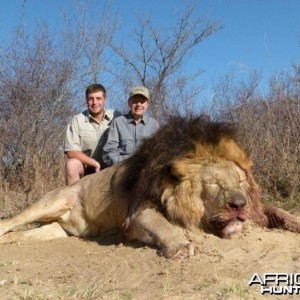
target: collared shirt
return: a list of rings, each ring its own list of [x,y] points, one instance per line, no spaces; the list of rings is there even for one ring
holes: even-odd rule
[[[136,123],[131,114],[129,113],[113,120],[109,129],[107,141],[103,148],[103,154],[102,158],[106,165],[110,166],[114,164],[127,158],[137,150],[141,144],[144,138],[147,138],[154,134],[159,127],[158,122],[154,119],[147,116],[143,116],[142,120],[138,123]]]
[[[101,147],[97,147],[99,141],[102,137],[109,127],[113,118],[121,115],[118,111],[110,110],[105,110],[105,114],[103,119],[101,122],[97,122],[89,113],[87,109],[86,111],[75,115],[71,120],[67,127],[64,145],[64,151],[81,151],[90,156],[97,157],[101,157],[102,153],[100,154],[95,152],[96,146],[98,151],[102,150]]]

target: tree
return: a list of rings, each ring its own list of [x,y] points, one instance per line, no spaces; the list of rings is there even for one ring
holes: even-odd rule
[[[240,132],[240,138],[245,148],[249,150],[255,163],[255,169],[256,175],[266,197],[280,200],[294,205],[298,203],[296,200],[299,195],[300,158],[300,127],[299,76],[298,67],[294,66],[293,72],[283,72],[280,74],[275,74],[269,83],[269,92],[265,94],[259,93],[258,89],[259,85],[259,73],[251,71],[244,80],[236,80],[235,75],[231,73],[219,78],[215,88],[214,106],[216,118],[221,120],[235,123]]]
[[[114,44],[113,49],[120,59],[123,66],[122,70],[115,72],[116,77],[122,82],[126,89],[131,86],[140,84],[149,88],[151,93],[151,111],[154,117],[158,117],[165,114],[195,112],[195,107],[194,102],[201,89],[193,83],[196,74],[183,75],[183,68],[194,48],[211,35],[222,27],[219,23],[209,22],[205,17],[195,18],[194,15],[195,6],[190,6],[183,15],[178,17],[177,23],[173,27],[162,30],[155,28],[150,18],[144,21],[139,19],[139,24],[134,34],[134,39],[131,43],[126,40],[127,49],[124,44]]]
[[[107,49],[116,29],[116,23],[109,5],[105,3],[101,16],[94,19],[88,9],[89,3],[85,3],[81,7],[79,2],[74,2],[74,8],[77,12],[77,18],[71,17],[65,13],[65,30],[59,34],[52,35],[44,21],[37,23],[33,33],[29,33],[22,18],[26,9],[25,4],[12,43],[1,46],[0,61],[0,122],[1,126],[0,149],[3,154],[0,169],[2,182],[7,182],[15,188],[20,187],[24,190],[30,191],[34,185],[39,185],[39,181],[49,181],[48,178],[59,180],[64,172],[64,157],[62,149],[65,126],[83,101],[85,88],[89,84],[100,79],[103,70]]]
[[[64,44],[69,45],[69,53],[73,56],[76,67],[76,85],[82,87],[81,91],[92,82],[107,82],[108,72],[111,66],[110,57],[110,46],[119,26],[118,15],[112,9],[109,1],[87,1],[83,2],[77,1],[73,1],[73,11],[64,13],[65,21],[66,24],[64,34]],[[91,9],[92,3],[93,5],[93,9]]]
[[[22,27],[18,28],[14,41],[3,50],[0,55],[0,113],[1,131],[0,143],[3,149],[2,168],[2,176],[16,186],[20,185],[26,189],[31,189],[31,185],[40,175],[49,173],[54,174],[60,166],[56,163],[60,156],[61,139],[67,116],[73,111],[70,102],[73,94],[69,86],[73,74],[73,70],[68,59],[63,56],[51,39],[46,26],[41,25],[31,40]],[[41,168],[36,168],[38,163]]]

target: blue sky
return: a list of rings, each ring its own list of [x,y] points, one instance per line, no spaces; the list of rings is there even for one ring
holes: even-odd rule
[[[204,71],[201,79],[203,84],[209,85],[211,80],[220,74],[232,70],[254,69],[262,72],[265,81],[275,72],[290,68],[293,62],[299,62],[300,32],[300,0],[200,0],[197,8],[196,15],[207,14],[210,20],[223,22],[224,28],[207,39],[194,51],[187,68],[193,70],[200,69]],[[188,2],[184,0],[154,0],[150,1],[134,0],[112,0],[113,7],[118,10],[122,21],[121,34],[125,37],[133,30],[137,14],[144,16],[151,16],[158,26],[168,26],[173,20],[173,12],[184,10]],[[58,30],[62,23],[62,10],[69,10],[72,4],[72,0],[26,0],[26,9],[25,20],[29,27],[34,21],[44,19],[53,30]],[[0,0],[1,7],[0,12],[0,40],[9,39],[12,29],[17,23],[23,1],[19,0]]]

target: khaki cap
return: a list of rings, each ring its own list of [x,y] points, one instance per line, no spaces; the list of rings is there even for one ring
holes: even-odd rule
[[[134,87],[130,90],[129,95],[129,99],[135,95],[141,95],[145,97],[149,102],[150,98],[149,91],[146,87],[140,86],[136,86],[138,87]]]

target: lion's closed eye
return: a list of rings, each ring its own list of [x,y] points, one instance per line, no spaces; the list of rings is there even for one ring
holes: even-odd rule
[[[207,178],[209,179],[204,179],[204,182],[203,182],[205,186],[212,187],[218,187],[219,185],[218,181],[214,178]]]
[[[239,180],[239,185],[241,189],[245,191],[249,190],[249,184],[247,178],[243,179],[245,178]]]
[[[217,181],[211,181],[209,182],[205,182],[206,185],[213,186],[218,186],[219,185]]]
[[[239,182],[242,183],[247,182],[247,177],[245,173],[243,172],[244,173],[240,173],[238,177],[239,177]]]

